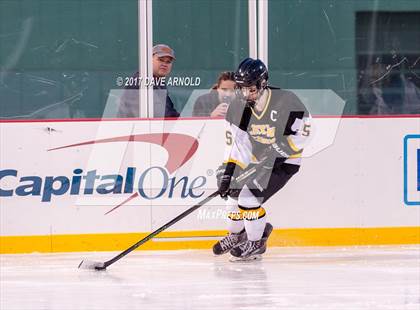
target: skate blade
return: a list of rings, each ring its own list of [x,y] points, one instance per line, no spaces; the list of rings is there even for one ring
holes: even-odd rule
[[[106,268],[102,262],[97,262],[86,260],[82,260],[80,264],[78,266],[79,269],[97,270],[105,270]]]
[[[231,262],[237,263],[238,262],[247,262],[258,261],[262,260],[262,255],[260,254],[255,254],[245,258],[239,257],[231,256],[229,260]]]

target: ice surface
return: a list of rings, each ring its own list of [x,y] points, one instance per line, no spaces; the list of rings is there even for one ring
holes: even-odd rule
[[[266,309],[310,309],[357,310],[370,309],[379,310],[420,309],[420,246],[385,246],[381,247],[313,248],[270,248],[262,261],[243,263],[228,262],[228,256],[214,257],[210,250],[133,252],[104,271],[83,270],[76,268],[81,260],[106,261],[117,253],[90,253],[1,255],[0,309],[114,309],[201,309],[233,310]]]

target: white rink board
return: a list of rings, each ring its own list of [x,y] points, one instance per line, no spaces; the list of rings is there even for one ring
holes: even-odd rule
[[[182,177],[188,177],[186,194],[206,196],[216,189],[216,181],[213,173],[222,161],[224,142],[224,131],[223,120],[199,119],[171,121],[152,120],[124,121],[41,122],[0,123],[1,140],[0,171],[15,170],[18,176],[7,175],[0,178],[0,189],[14,195],[0,197],[0,236],[20,236],[62,234],[145,232],[156,228],[201,199],[189,196],[182,198]],[[409,184],[416,181],[414,153],[418,148],[409,146],[409,154],[404,154],[404,136],[420,134],[420,123],[419,118],[344,118],[339,121],[339,127],[332,144],[311,156],[304,159],[301,171],[278,193],[265,205],[270,220],[276,228],[320,228],[347,227],[352,228],[420,226],[420,206],[404,204],[404,156],[408,156],[410,165],[408,174]],[[198,142],[198,147],[190,159],[167,177],[179,182],[169,198],[170,187],[160,198],[149,200],[138,196],[105,216],[105,213],[126,200],[133,193],[84,194],[86,179],[82,179],[79,193],[71,195],[70,183],[68,192],[51,197],[50,201],[42,201],[42,188],[47,177],[65,177],[71,181],[74,169],[82,169],[80,176],[86,176],[87,171],[96,171],[97,176],[120,175],[124,179],[121,187],[125,187],[127,167],[136,167],[135,185],[142,173],[152,166],[164,168],[170,156],[168,151],[160,145],[147,142],[122,141],[80,145],[56,150],[51,149],[92,141],[135,135],[158,134],[162,132],[186,136]],[[195,213],[175,225],[171,230],[211,230],[224,229],[224,222],[221,218],[200,220]],[[144,192],[151,197],[162,191],[163,176],[157,167],[143,178]],[[40,195],[16,196],[15,189],[20,185],[29,185],[29,181],[18,183],[21,177],[39,177],[42,183]],[[317,118],[315,144],[326,145],[325,136],[331,123],[337,124],[337,119]],[[224,202],[218,198],[202,209],[213,211],[223,207]],[[412,186],[409,194],[411,200],[416,200],[420,193]],[[175,153],[193,147],[175,143]],[[94,192],[104,181],[95,179]],[[36,194],[34,187],[26,190]],[[335,136],[328,132],[329,139]]]

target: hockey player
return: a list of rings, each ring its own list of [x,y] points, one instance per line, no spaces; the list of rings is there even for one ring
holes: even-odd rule
[[[214,245],[213,252],[218,255],[230,252],[232,256],[241,259],[250,259],[258,257],[266,251],[267,240],[273,228],[271,224],[266,222],[266,212],[262,205],[286,184],[293,175],[299,171],[303,149],[309,138],[311,126],[309,113],[301,101],[292,92],[267,86],[268,72],[264,63],[258,59],[247,58],[241,62],[235,74],[235,81],[237,85],[237,99],[230,104],[226,117],[226,142],[225,161],[217,172],[219,195],[228,200],[228,235]],[[255,167],[256,172],[246,179],[245,184],[237,183],[234,178],[250,167]]]

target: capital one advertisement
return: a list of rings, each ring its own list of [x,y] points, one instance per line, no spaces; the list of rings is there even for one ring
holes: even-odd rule
[[[69,235],[112,233],[143,233],[153,231],[217,190],[215,171],[222,162],[225,145],[224,119],[195,119],[170,121],[157,119],[130,121],[85,121],[17,122],[0,124],[2,145],[0,156],[0,236],[24,236]],[[407,119],[369,119],[314,117],[314,138],[305,150],[300,171],[264,205],[275,229],[409,227],[418,226],[418,138],[412,136],[404,140],[408,126],[414,130],[418,121]],[[225,201],[217,196],[197,211],[178,222],[167,231],[224,231],[226,214]],[[397,176],[391,179],[386,176],[391,174]]]
[[[172,217],[177,212],[216,190],[214,172],[223,159],[224,141],[217,136],[222,134],[223,123],[202,121],[178,122],[163,121],[105,122],[69,122],[17,124],[11,126],[18,131],[16,136],[6,135],[12,129],[2,130],[2,140],[7,147],[2,149],[0,179],[0,194],[2,206],[2,235],[66,233],[121,231],[149,231],[153,227],[152,212],[163,213],[163,217]],[[202,140],[212,144],[210,154],[207,148],[199,147]],[[216,205],[224,203],[216,200]]]

